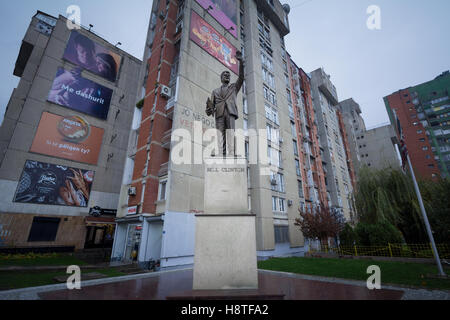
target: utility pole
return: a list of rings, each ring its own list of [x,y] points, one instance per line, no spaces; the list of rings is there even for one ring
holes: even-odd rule
[[[404,171],[406,172],[405,167],[407,161],[413,182],[417,198],[418,198],[419,204],[424,222],[426,227],[427,232],[432,248],[433,253],[437,264],[440,276],[444,276],[446,275],[443,269],[435,242],[423,202],[419,187],[416,179],[409,155],[404,137],[403,132],[400,121],[394,109],[393,112],[395,122],[394,124],[397,130],[400,139],[399,150],[401,154],[402,160],[402,166]]]
[[[407,155],[407,158],[409,169],[411,173],[412,178],[414,185],[415,190],[419,203],[421,211],[426,228],[430,242],[431,242],[432,248],[439,272],[439,275],[444,276],[446,275],[443,269],[440,259],[439,254],[437,249],[427,215],[424,207],[422,198],[411,163],[409,155]]]

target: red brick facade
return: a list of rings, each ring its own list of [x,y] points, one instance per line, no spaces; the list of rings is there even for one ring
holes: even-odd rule
[[[303,193],[307,202],[311,202],[310,195],[313,187],[308,186],[306,182],[308,180],[306,167],[307,155],[304,151],[303,143],[308,143],[311,147],[311,155],[315,161],[311,161],[311,170],[313,174],[314,186],[317,188],[320,202],[327,206],[328,204],[325,180],[325,174],[323,170],[320,148],[320,144],[318,138],[318,129],[315,123],[315,115],[312,102],[311,89],[308,76],[302,69],[297,67],[293,61],[289,59],[290,68],[291,93],[293,105],[294,119],[296,129],[297,137],[295,137],[297,141],[297,147],[299,151],[299,160],[302,165],[301,176],[303,189]],[[302,131],[302,122],[299,109],[304,106],[305,117],[306,123],[304,123],[305,129],[309,133],[309,137],[305,136]],[[295,95],[297,85],[301,96]]]
[[[412,98],[408,89],[404,89],[385,97],[392,111],[394,109],[400,122],[405,140],[406,146],[407,146],[413,168],[417,177],[426,178],[430,178],[435,177],[436,179],[440,176],[440,172],[429,142],[425,129],[418,118],[417,111],[412,102]]]
[[[139,133],[132,184],[137,190],[137,195],[129,198],[129,206],[139,205],[140,213],[155,214],[161,171],[161,166],[169,161],[169,150],[162,147],[163,135],[172,128],[172,121],[168,114],[172,111],[166,109],[167,99],[161,96],[161,85],[169,86],[172,65],[174,61],[176,53],[175,43],[180,39],[175,33],[178,7],[175,1],[170,1],[167,5],[165,1],[161,1],[156,12],[166,13],[166,19],[157,18],[151,56],[147,62],[148,66],[148,75],[146,87],[146,95],[142,111],[142,120]],[[144,197],[141,197],[145,186]]]

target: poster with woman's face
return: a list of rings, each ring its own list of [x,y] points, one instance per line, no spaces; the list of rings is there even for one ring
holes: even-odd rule
[[[63,59],[71,62],[82,68],[92,72],[102,77],[111,82],[115,82],[117,78],[121,62],[121,56],[115,53],[76,31],[72,31],[71,35],[64,54]]]
[[[91,189],[94,177],[94,172],[90,171],[28,160],[26,163],[16,191],[14,202],[32,204],[53,205],[83,207],[88,207]]]
[[[81,77],[81,70],[79,67],[72,70],[67,70],[63,68],[59,68],[54,80],[48,96],[48,101],[52,102],[59,105],[64,106],[95,117],[106,120],[108,115],[113,92],[112,90],[85,78]]]
[[[237,39],[237,15],[238,11],[237,6],[237,0],[196,0],[204,9],[208,10],[209,13],[226,29]]]

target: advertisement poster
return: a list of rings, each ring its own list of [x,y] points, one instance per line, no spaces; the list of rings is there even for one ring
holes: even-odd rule
[[[31,204],[54,205],[84,207],[88,206],[92,183],[94,178],[94,172],[50,164],[27,160],[16,191],[14,202]]]
[[[73,63],[82,68],[92,72],[104,78],[109,81],[114,82],[116,81],[121,62],[121,56],[109,50],[108,49],[76,31],[72,31],[71,35],[63,56],[64,59]]]
[[[237,16],[238,12],[236,0],[195,0],[205,9],[226,29],[237,39]]]
[[[48,97],[48,101],[52,102],[59,105],[64,106],[95,117],[106,120],[108,115],[110,105],[112,97],[113,90],[112,90],[94,82],[84,78],[81,75],[81,69],[77,68],[71,71],[59,68]]]
[[[238,63],[235,58],[237,49],[218,32],[197,14],[192,10],[190,39],[201,47],[211,55],[227,67],[231,69],[234,73],[238,74]]]
[[[37,153],[70,160],[95,165],[97,164],[104,133],[103,129],[92,126],[84,118],[77,116],[64,117],[44,112],[38,127],[30,152]]]

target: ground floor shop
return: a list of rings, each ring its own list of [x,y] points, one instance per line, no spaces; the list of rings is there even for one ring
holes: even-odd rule
[[[111,248],[114,242],[115,224],[114,217],[67,216],[35,214],[11,213],[0,213],[0,250],[20,250],[25,251],[29,250],[47,252],[57,251],[62,252],[70,252],[93,248]]]
[[[112,261],[133,262],[145,268],[151,267],[156,264],[163,270],[192,267],[194,262],[195,242],[195,232],[196,218],[194,213],[166,212],[164,215],[158,216],[144,214],[124,217],[116,220],[117,225],[112,253]],[[261,251],[257,251],[258,259],[265,259],[276,256],[304,256],[306,246],[296,247],[292,247],[288,235],[287,225],[275,225],[275,246],[273,250]]]

